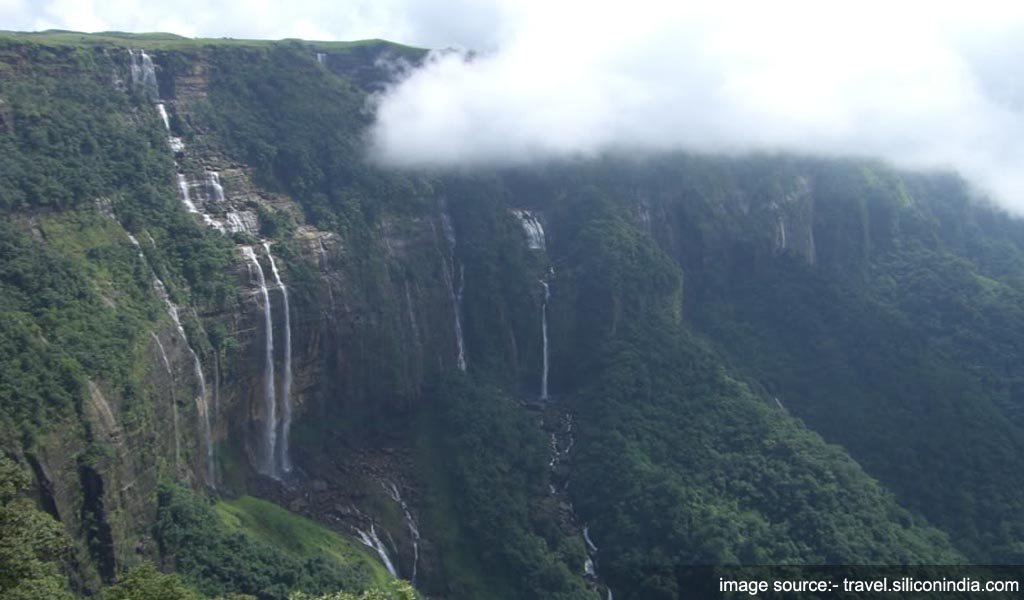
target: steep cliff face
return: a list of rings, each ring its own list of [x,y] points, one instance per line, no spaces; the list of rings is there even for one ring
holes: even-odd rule
[[[184,52],[102,48],[88,54],[76,68],[85,76],[103,84],[94,94],[119,98],[117,120],[173,164],[147,184],[186,216],[187,238],[216,248],[220,284],[215,293],[199,299],[187,282],[201,276],[195,264],[182,264],[172,248],[181,242],[137,206],[112,208],[97,197],[95,206],[37,218],[31,206],[12,207],[40,246],[61,259],[94,261],[84,283],[110,312],[139,308],[145,313],[121,348],[131,372],[130,383],[106,380],[101,371],[85,380],[77,410],[45,424],[38,440],[15,451],[34,467],[42,501],[82,543],[83,557],[106,581],[140,556],[157,557],[147,533],[155,513],[156,485],[164,477],[188,482],[195,487],[239,493],[264,484],[266,453],[277,454],[274,478],[305,472],[308,450],[284,448],[295,429],[316,437],[352,416],[352,426],[408,410],[421,399],[424,382],[431,373],[456,368],[455,311],[446,281],[453,280],[450,241],[444,236],[439,203],[427,200],[413,211],[378,215],[371,226],[355,228],[353,236],[308,225],[303,209],[285,193],[255,184],[252,167],[227,155],[204,116],[210,102],[209,85],[217,70],[217,48]],[[72,49],[58,49],[46,57],[35,57],[33,47],[14,44],[5,55],[15,67],[46,72],[67,68]],[[335,69],[363,69],[379,57],[380,49],[361,48],[369,63],[340,56],[329,60]],[[102,270],[126,268],[131,268],[130,282],[106,277]],[[113,251],[120,255],[118,264],[96,257]],[[65,237],[68,227],[78,227],[72,244]],[[120,295],[130,296],[130,306],[121,306]],[[365,527],[374,516],[359,516]],[[320,77],[336,77],[321,68]]]
[[[1019,556],[1020,499],[995,481],[1022,466],[1020,383],[1012,359],[1024,330],[1022,226],[972,198],[955,177],[908,175],[874,163],[777,157],[718,158],[674,155],[636,161],[614,158],[474,173],[393,172],[365,162],[366,96],[424,54],[388,44],[210,43],[158,37],[122,42],[0,42],[0,252],[0,368],[12,381],[0,387],[1,447],[33,469],[40,505],[59,518],[77,541],[80,587],[89,590],[143,559],[176,564],[153,529],[161,482],[176,481],[213,500],[256,494],[359,542],[380,565],[437,597],[582,598],[611,590],[625,598],[675,593],[671,563],[1012,561]],[[947,432],[966,421],[978,431],[950,441]],[[983,493],[963,495],[950,482],[972,480]]]

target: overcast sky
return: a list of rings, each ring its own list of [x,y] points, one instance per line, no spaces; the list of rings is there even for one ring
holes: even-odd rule
[[[738,0],[601,2],[577,0],[288,0],[231,0],[214,4],[189,0],[0,0],[0,28],[28,30],[55,28],[82,30],[168,31],[190,36],[267,38],[346,39],[378,37],[434,48],[454,46],[481,51],[471,62],[456,54],[436,58],[381,98],[374,136],[374,156],[390,165],[431,166],[517,163],[614,151],[690,150],[720,152],[781,151],[879,157],[909,168],[953,168],[1020,214],[1024,209],[1024,3],[977,0],[954,2],[907,0],[832,2],[804,0],[742,1]]]

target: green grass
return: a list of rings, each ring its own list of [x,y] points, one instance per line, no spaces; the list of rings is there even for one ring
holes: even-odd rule
[[[372,556],[356,541],[337,534],[310,520],[290,512],[272,503],[249,496],[243,496],[235,499],[219,501],[215,506],[215,510],[223,523],[231,530],[240,531],[253,538],[264,542],[300,558],[325,557],[349,569],[360,562],[371,573],[374,585],[383,585],[392,578],[376,557]]]
[[[31,42],[54,45],[93,46],[113,46],[139,48],[151,50],[176,50],[218,45],[223,46],[264,46],[281,42],[301,40],[263,40],[226,38],[190,38],[170,33],[155,32],[151,33],[102,32],[90,33],[61,30],[50,30],[35,32],[0,31],[0,41]],[[315,49],[329,51],[341,51],[365,46],[386,45],[399,52],[420,52],[421,49],[379,39],[367,39],[351,41],[301,41]]]

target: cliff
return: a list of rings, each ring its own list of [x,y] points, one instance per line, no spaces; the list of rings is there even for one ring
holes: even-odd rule
[[[1,447],[34,472],[36,497],[78,543],[73,567],[79,590],[92,591],[143,559],[175,567],[153,527],[161,506],[160,484],[174,481],[214,500],[258,495],[365,545],[366,553],[436,597],[580,597],[610,588],[627,598],[672,589],[663,574],[674,563],[1015,561],[1020,499],[994,482],[1020,466],[1019,382],[1008,356],[1016,356],[1024,268],[1021,224],[973,197],[955,176],[904,174],[877,163],[774,156],[732,158],[671,155],[642,161],[616,157],[471,173],[397,172],[366,162],[367,97],[424,56],[422,52],[378,41],[352,44],[275,43],[53,34],[0,37],[0,178],[3,371]],[[979,430],[959,440],[934,441],[966,421]],[[963,496],[948,485],[967,476],[985,492]]]

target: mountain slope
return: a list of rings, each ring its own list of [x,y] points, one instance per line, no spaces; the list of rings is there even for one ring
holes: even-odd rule
[[[66,565],[80,594],[108,587],[139,562],[155,562],[206,594],[359,591],[384,582],[385,564],[432,598],[582,598],[612,590],[619,599],[681,595],[672,567],[691,564],[923,564],[1020,562],[1024,510],[1005,474],[1019,471],[1022,444],[1018,348],[1024,322],[1024,230],[1018,221],[973,198],[952,175],[902,173],[876,163],[780,156],[604,158],[465,173],[393,171],[365,161],[368,96],[423,52],[380,42],[346,44],[189,40],[119,34],[51,33],[0,37],[0,448],[34,474],[37,504],[62,523],[75,548]],[[371,569],[357,553],[350,569],[287,544],[290,530],[382,559]],[[217,524],[214,501],[229,521],[261,538],[251,544]],[[276,504],[270,524],[247,520],[264,501]]]

